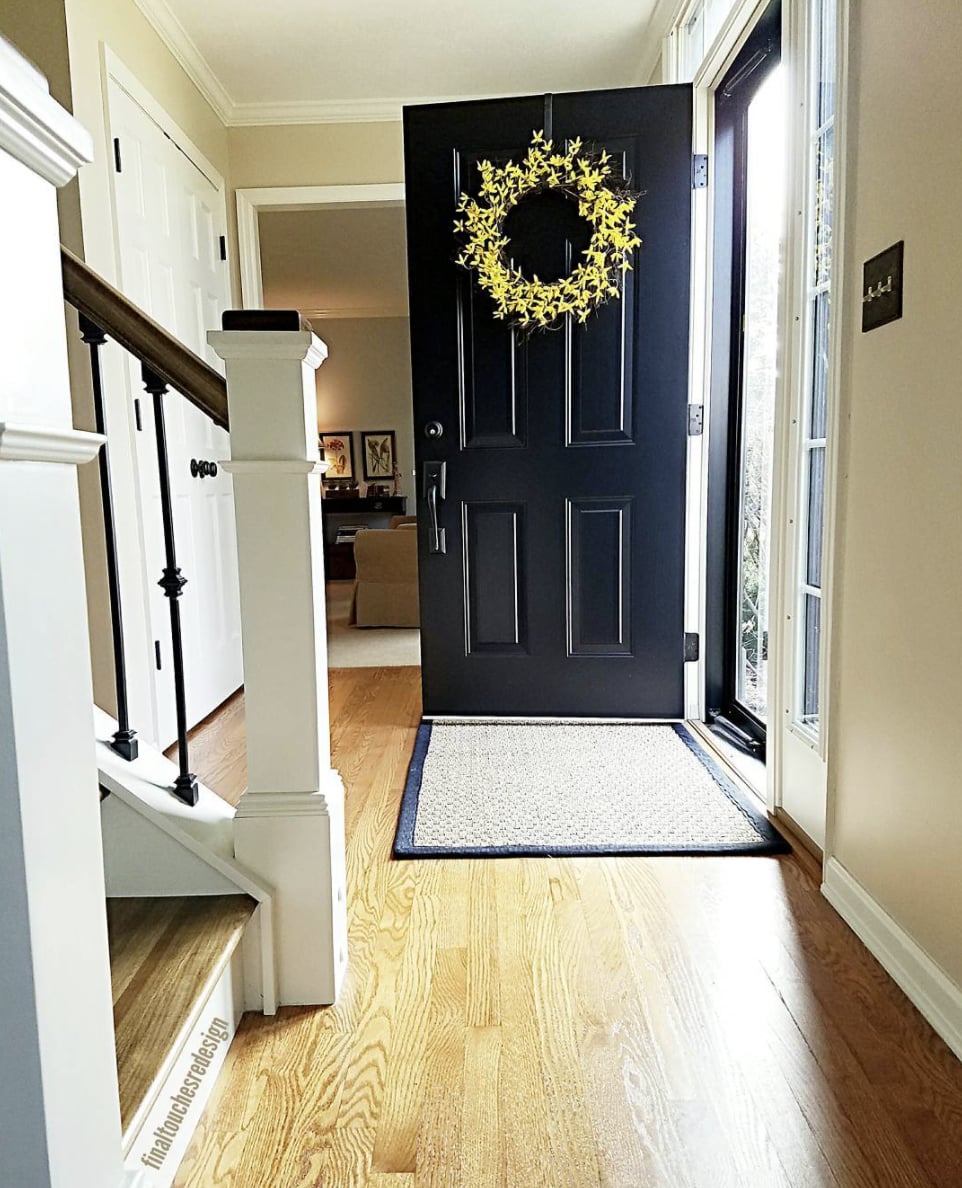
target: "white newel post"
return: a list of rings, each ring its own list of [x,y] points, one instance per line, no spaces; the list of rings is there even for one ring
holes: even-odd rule
[[[278,966],[278,999],[281,1004],[329,1004],[335,1001],[347,962],[343,787],[337,772],[331,769],[321,499],[314,373],[327,355],[327,347],[294,315],[253,312],[225,316],[226,325],[250,327],[208,333],[208,342],[226,363],[232,461],[224,465],[233,476],[241,597],[249,785],[239,804],[235,821],[235,857],[275,888],[275,943]]]
[[[89,135],[50,96],[44,79],[0,38],[0,379],[0,1184],[33,1188],[116,1188],[123,1180],[93,718],[93,706],[76,467],[95,458],[102,439],[73,429],[67,362],[56,193],[93,154]]]

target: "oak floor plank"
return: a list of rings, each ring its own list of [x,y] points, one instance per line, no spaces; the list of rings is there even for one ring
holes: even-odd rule
[[[463,1182],[479,1188],[513,1188],[506,1180],[501,1138],[501,1103],[499,1089],[500,1063],[502,1051],[502,1034],[500,1026],[481,1026],[468,1027],[466,1042],[463,1101],[464,1118],[461,1133]]]
[[[178,1188],[745,1188],[958,1188],[962,1183],[962,1068],[822,897],[809,860],[740,858],[614,858],[391,861],[396,816],[420,712],[417,669],[350,669],[331,673],[333,753],[347,788],[350,967],[336,1008],[284,1008],[274,1020],[247,1015],[175,1183]],[[242,788],[243,702],[241,697],[194,736],[191,761],[204,781],[235,801]]]
[[[445,1009],[435,1015],[434,1009],[425,1042],[424,1074],[424,1091],[417,1140],[417,1188],[457,1188],[468,1183],[462,1161],[462,1147],[466,1124],[463,1105],[465,1093],[465,1066],[467,1029],[463,1019],[451,1019]]]
[[[676,1042],[677,1058],[685,1059],[702,1085],[712,1085],[712,1093],[701,1093],[688,1120],[695,1134],[702,1130],[708,1140],[701,1149],[702,1161],[696,1169],[698,1182],[729,1185],[734,1188],[753,1182],[788,1188],[793,1179],[754,1099],[755,1081],[740,1068],[736,1055],[743,1038],[718,1008],[716,991],[700,948],[689,944],[691,913],[679,899],[667,893],[665,879],[675,858],[664,863],[647,869],[623,862],[606,870],[606,877],[621,882],[616,894],[631,935],[646,935],[652,967],[646,969],[638,959],[636,946],[628,945],[629,964],[637,976],[642,997],[663,1006]],[[653,967],[659,989],[643,989]]]
[[[430,864],[420,867],[421,878],[417,880],[404,954],[401,959],[396,991],[397,1005],[386,1072],[386,1080],[373,1154],[373,1169],[379,1172],[415,1173],[417,1168],[417,1146],[423,1090],[427,1031],[432,1006],[431,983],[437,957],[438,925],[441,904],[437,891],[439,869]]]
[[[534,999],[533,968],[528,948],[525,915],[526,893],[531,884],[531,861],[523,858],[499,861],[493,874],[497,889],[500,999],[503,1042],[501,1053],[499,1092],[502,1106],[502,1134],[505,1175],[508,1185],[524,1184],[534,1188],[551,1188],[555,1182],[552,1166],[553,1156],[549,1133],[544,1067],[542,1062]]]
[[[533,999],[541,1063],[544,1075],[548,1135],[555,1163],[564,1169],[570,1188],[595,1188],[602,1183],[589,1115],[585,1107],[586,1099],[584,1039],[572,992],[572,975],[554,915],[550,881],[552,863],[536,862],[532,867],[531,894],[525,915],[526,947],[532,966]]]

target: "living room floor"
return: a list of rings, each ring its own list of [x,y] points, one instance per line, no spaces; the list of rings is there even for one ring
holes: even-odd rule
[[[420,715],[419,672],[413,667],[335,669],[330,678],[334,762],[346,783],[350,969],[340,1001],[334,1008],[283,1008],[275,1018],[247,1014],[175,1183],[178,1188],[630,1188],[945,1188],[962,1183],[962,1067],[819,893],[817,867],[804,854],[785,858],[609,858],[392,861],[391,849],[400,797]],[[200,777],[235,802],[245,783],[243,702],[240,694],[196,733],[191,754]]]
[[[328,659],[330,668],[418,666],[420,662],[420,631],[416,628],[357,627],[349,623],[354,583],[349,581],[330,581],[326,583],[328,646]]]

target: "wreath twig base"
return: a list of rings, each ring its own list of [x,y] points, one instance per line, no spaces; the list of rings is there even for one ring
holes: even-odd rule
[[[585,323],[595,309],[621,293],[625,274],[632,268],[631,255],[642,243],[631,220],[639,196],[625,186],[613,184],[611,157],[607,152],[586,152],[580,138],[571,141],[562,152],[539,130],[534,135],[523,161],[497,167],[487,160],[478,163],[482,184],[477,198],[461,193],[454,228],[464,241],[456,263],[474,272],[478,283],[494,300],[495,316],[528,331],[552,328],[569,316],[579,323]],[[537,275],[528,278],[508,259],[509,240],[504,231],[507,215],[523,198],[549,190],[559,191],[577,202],[579,214],[592,227],[591,239],[571,273],[555,281],[541,281]]]

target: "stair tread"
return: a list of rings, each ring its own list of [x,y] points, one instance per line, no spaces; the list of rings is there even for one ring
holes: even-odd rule
[[[126,1137],[131,1121],[156,1082],[159,1073],[192,1016],[225,967],[257,905],[248,895],[212,896],[108,899],[107,914],[122,1129]]]

